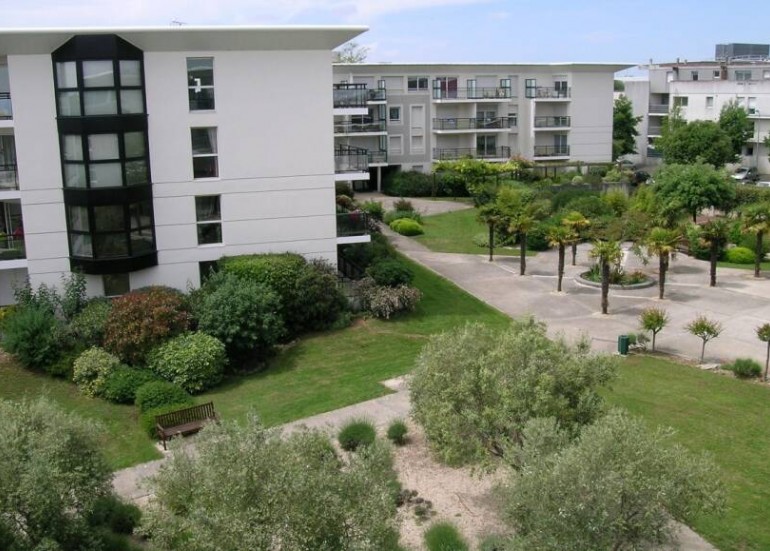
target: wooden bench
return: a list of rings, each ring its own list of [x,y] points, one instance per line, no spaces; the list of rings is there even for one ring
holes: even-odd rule
[[[200,431],[206,423],[211,421],[218,422],[218,417],[214,409],[213,402],[206,403],[156,416],[156,428],[159,439],[162,441],[164,450],[167,449],[166,441],[173,436],[191,434]]]

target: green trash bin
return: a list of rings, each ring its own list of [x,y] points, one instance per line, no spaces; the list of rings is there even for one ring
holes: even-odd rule
[[[619,335],[618,338],[618,351],[620,355],[627,355],[629,350],[629,335]]]

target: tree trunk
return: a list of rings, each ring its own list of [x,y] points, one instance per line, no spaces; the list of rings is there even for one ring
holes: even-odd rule
[[[702,349],[700,359],[700,363],[702,364],[704,360],[705,354],[705,352],[706,340],[703,340],[702,345]]]
[[[526,255],[527,237],[527,233],[520,233],[520,275],[524,276],[526,271]]]
[[[762,254],[763,234],[764,232],[759,231],[756,235],[755,263],[754,277],[760,277],[761,261]]]
[[[665,283],[666,273],[668,266],[667,255],[663,254],[659,254],[659,299],[664,299]]]
[[[602,277],[601,290],[601,304],[602,314],[608,314],[608,299],[610,280],[610,264],[605,260],[601,260],[601,273]]]
[[[697,223],[697,209],[694,209],[692,215],[692,219],[693,223]]]
[[[652,352],[655,352],[656,338],[657,333],[658,332],[654,331],[652,333]]]
[[[715,288],[716,284],[716,276],[717,264],[719,248],[719,243],[713,240],[710,247],[710,286]]]
[[[572,266],[576,266],[576,262],[577,242],[577,241],[576,241],[572,243],[571,248],[572,257],[571,262]]]
[[[494,225],[490,223],[488,226],[489,226],[489,236],[488,240],[489,254],[489,261],[491,262],[493,261],[494,239]]]
[[[561,243],[558,248],[558,271],[557,288],[557,292],[562,292],[562,282],[564,273],[565,255],[565,244]]]
[[[764,375],[764,380],[768,382],[768,366],[770,366],[770,341],[768,341],[767,348],[766,359],[766,363]]]

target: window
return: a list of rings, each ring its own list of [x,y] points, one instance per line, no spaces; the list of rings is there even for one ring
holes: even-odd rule
[[[698,71],[691,71],[691,80],[694,81],[698,81],[699,79],[699,75]]]
[[[197,237],[199,245],[214,244],[222,243],[222,231],[220,201],[220,195],[214,195],[210,196],[201,196],[195,197],[196,216],[197,226]]]
[[[745,151],[745,156],[750,157],[754,155],[754,150],[753,146],[746,146]]]
[[[424,136],[420,135],[413,135],[411,137],[410,152],[413,154],[421,154],[425,152],[425,143]]]
[[[120,273],[118,274],[106,274],[102,276],[104,295],[109,297],[122,295],[130,291],[129,277],[129,273]]]
[[[390,154],[401,155],[402,153],[402,136],[398,135],[396,136],[388,136],[388,146]]]
[[[556,97],[569,97],[569,88],[567,80],[557,80],[554,82],[554,86]]]
[[[411,76],[407,78],[407,90],[411,92],[422,91],[428,91],[428,77],[419,77]]]
[[[688,105],[688,97],[686,96],[678,96],[673,98],[673,103],[674,107],[687,107]]]
[[[434,99],[451,98],[458,98],[458,77],[447,77],[443,76],[441,77],[437,77],[433,82],[433,95]]]
[[[494,157],[496,154],[496,136],[481,136],[477,136],[477,153],[479,157]]]
[[[121,204],[95,205],[91,207],[71,205],[67,206],[67,211],[71,252],[73,257],[102,259],[136,257],[151,253],[155,250],[151,199],[126,205]]]
[[[767,80],[770,79],[770,70],[764,70],[763,73],[763,79]]]
[[[674,80],[674,75],[673,71],[667,71],[666,74],[666,81],[669,82],[673,82]]]
[[[218,163],[217,132],[217,128],[191,128],[193,171],[194,179],[209,178],[214,178],[218,177]]]
[[[525,97],[530,98],[535,98],[537,93],[537,83],[536,79],[525,79]]]
[[[64,117],[77,116],[94,116],[124,114],[144,114],[144,94],[142,88],[142,66],[140,60],[111,60],[90,60],[57,62],[55,70],[59,115]]]
[[[748,97],[747,100],[747,111],[749,115],[754,115],[758,113],[757,106],[756,107],[757,102],[757,98],[755,97]]]
[[[714,70],[713,73],[713,78],[716,79],[720,79],[721,77],[721,71],[719,70]]]
[[[90,134],[85,136],[77,134],[63,134],[61,140],[61,147],[65,188],[96,188],[117,187],[148,184],[149,180],[146,151],[145,133],[140,130],[123,133]]]
[[[706,108],[713,108],[714,106],[714,97],[712,96],[707,96],[706,99]]]
[[[391,123],[401,123],[401,106],[392,106],[388,108],[388,121]]]
[[[214,93],[213,58],[187,58],[188,87],[189,107],[190,111],[205,110],[213,110],[215,106]]]
[[[735,73],[735,80],[738,81],[748,81],[752,80],[752,71],[750,70],[736,70]]]

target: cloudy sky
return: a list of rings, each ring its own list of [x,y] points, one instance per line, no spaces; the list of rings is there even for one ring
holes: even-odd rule
[[[748,0],[734,4],[709,0],[571,0],[186,0],[0,0],[0,27],[32,27],[169,25],[173,20],[192,25],[311,24],[364,24],[372,29],[358,40],[370,48],[369,61],[612,61],[635,63],[672,60],[677,57],[690,60],[711,58],[717,42],[770,42],[770,27],[765,23],[770,15],[770,4],[765,0]]]

